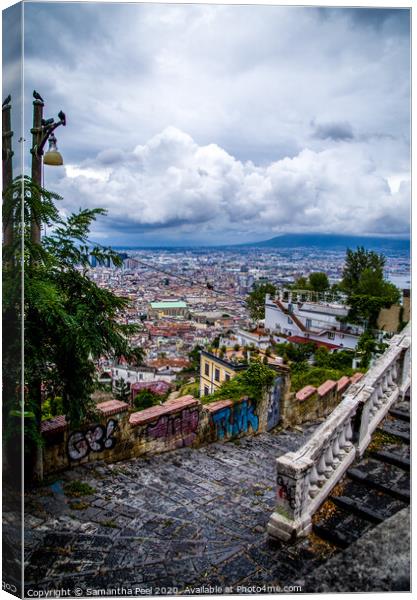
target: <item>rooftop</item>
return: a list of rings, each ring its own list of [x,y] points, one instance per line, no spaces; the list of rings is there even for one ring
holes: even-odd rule
[[[164,300],[166,301],[162,301],[150,302],[150,304],[152,309],[156,309],[177,308],[187,308],[187,306],[186,302],[178,300]]]

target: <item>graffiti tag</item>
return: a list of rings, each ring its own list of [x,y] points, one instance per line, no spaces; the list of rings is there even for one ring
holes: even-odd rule
[[[217,436],[220,440],[226,436],[234,436],[248,431],[249,425],[255,433],[258,430],[259,422],[258,416],[254,412],[254,405],[247,400],[246,400],[238,404],[237,404],[232,407],[227,407],[211,415],[216,431]]]
[[[187,446],[191,446],[197,434],[197,430],[199,422],[199,412],[195,409],[185,409],[178,415],[171,415],[161,416],[156,423],[148,426],[147,431],[147,436],[152,439],[167,440],[177,438],[177,442],[178,447]]]
[[[67,446],[70,459],[74,461],[80,460],[86,456],[91,452],[100,452],[107,449],[111,449],[116,445],[116,440],[113,435],[118,426],[117,421],[111,418],[105,425],[96,425],[83,432],[81,431],[71,433],[69,437]]]

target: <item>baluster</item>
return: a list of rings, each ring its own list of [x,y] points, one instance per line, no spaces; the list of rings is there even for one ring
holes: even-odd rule
[[[343,453],[341,449],[339,444],[340,428],[336,429],[336,434],[333,441],[333,446],[332,448],[333,454],[335,458],[335,463],[336,465],[341,463],[341,457]]]
[[[374,390],[370,397],[368,401],[370,406],[369,413],[370,418],[372,418],[376,413],[379,407],[377,403],[378,395],[378,391],[376,390],[378,389]]]
[[[309,492],[308,492],[310,497],[313,498],[317,495],[321,486],[320,483],[320,478],[319,476],[315,465],[313,465],[310,471],[309,478]]]
[[[349,418],[344,428],[344,432],[345,444],[344,448],[346,452],[350,450],[353,444],[352,443],[353,432],[352,427],[351,418]]]
[[[330,441],[325,452],[324,457],[325,462],[326,466],[324,473],[324,474],[327,480],[331,475],[334,469],[334,460],[331,441]]]
[[[325,472],[326,470],[325,454],[323,449],[317,468],[317,472],[319,477],[319,483],[321,486],[324,482],[326,478]]]

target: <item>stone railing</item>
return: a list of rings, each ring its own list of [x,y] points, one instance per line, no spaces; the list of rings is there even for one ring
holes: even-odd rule
[[[285,454],[277,459],[277,506],[268,524],[268,532],[271,536],[287,541],[308,534],[312,526],[312,516],[342,477],[355,458],[362,456],[371,439],[372,434],[397,399],[405,394],[410,385],[410,368],[411,328],[409,324],[402,333],[392,338],[388,348],[369,370],[361,381],[350,386],[340,403],[300,450]]]

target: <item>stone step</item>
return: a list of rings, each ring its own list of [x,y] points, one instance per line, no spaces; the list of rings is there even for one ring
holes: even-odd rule
[[[369,521],[342,509],[338,507],[331,516],[313,524],[313,532],[325,541],[343,549],[349,546],[363,535],[367,531],[375,525]]]
[[[396,436],[404,442],[408,444],[410,443],[410,423],[402,420],[396,419],[386,419],[383,423],[377,430],[384,432],[390,435]]]
[[[398,500],[391,499],[390,503],[385,503],[385,506],[378,506],[378,498],[374,492],[373,496],[377,502],[365,503],[360,501],[349,496],[342,496],[330,497],[333,503],[344,510],[358,516],[371,522],[377,524],[382,522],[406,506],[406,504]]]
[[[356,506],[364,508],[364,516],[367,511],[372,517],[372,513],[376,514],[375,518],[379,518],[385,519],[390,517],[398,511],[407,506],[407,504],[391,496],[380,491],[375,490],[355,481],[347,479],[343,487],[343,492],[341,496],[332,496],[332,500],[336,503],[336,498],[348,498],[353,501]]]
[[[349,478],[366,486],[380,491],[405,502],[409,502],[410,496],[410,481],[409,474],[399,467],[376,460],[372,458],[366,458],[352,468],[348,469],[347,474]]]
[[[374,458],[384,462],[398,467],[406,471],[410,471],[410,459],[405,457],[397,452],[391,452],[387,450],[383,449],[384,450],[372,451],[368,454]]]
[[[410,414],[409,410],[405,410],[397,407],[394,407],[389,410],[389,414],[394,417],[401,420],[405,421],[409,423],[410,421]]]

